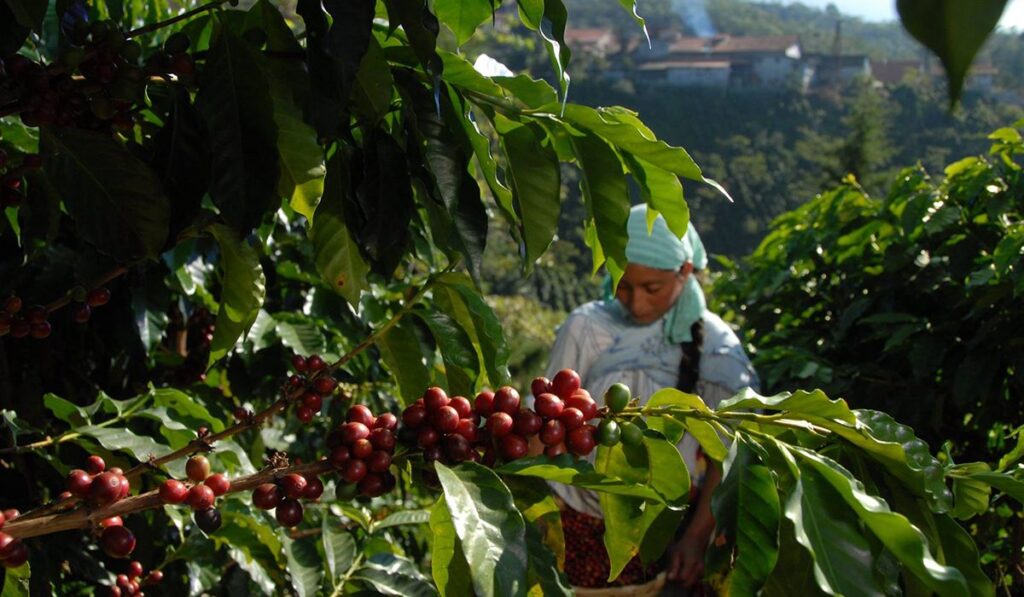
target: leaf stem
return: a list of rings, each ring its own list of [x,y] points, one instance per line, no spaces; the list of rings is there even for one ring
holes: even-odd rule
[[[232,0],[213,0],[208,3],[171,18],[135,29],[125,34],[125,38],[128,39],[151,32],[190,18],[200,13],[210,11]]]

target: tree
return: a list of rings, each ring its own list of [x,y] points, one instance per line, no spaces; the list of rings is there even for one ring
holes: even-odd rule
[[[922,585],[944,595],[991,591],[969,537],[947,513],[953,504],[946,476],[1015,493],[1012,476],[942,468],[908,429],[879,412],[855,411],[817,391],[767,397],[744,393],[711,412],[698,397],[666,389],[642,408],[628,403],[600,410],[569,371],[532,389],[570,414],[520,408],[518,391],[506,385],[509,348],[500,322],[477,289],[491,210],[510,232],[526,271],[548,249],[558,225],[561,163],[578,167],[594,263],[622,273],[629,179],[680,235],[688,223],[678,177],[707,182],[687,152],[658,140],[632,111],[566,104],[565,10],[559,1],[519,3],[521,21],[548,49],[561,91],[525,76],[488,77],[436,42],[442,22],[461,44],[493,13],[492,2],[300,1],[293,16],[264,0],[234,11],[218,0],[181,14],[147,3],[36,4],[10,1],[0,5],[4,66],[1,92],[4,175],[2,367],[4,507],[0,525],[5,594],[87,592],[101,586],[116,594],[135,594],[143,582],[183,589],[272,593],[289,585],[295,593],[485,594],[566,593],[557,508],[542,480],[568,482],[602,492],[613,578],[634,554],[647,559],[661,551],[684,515],[690,482],[674,444],[687,429],[725,469],[714,561],[736,587],[846,591],[852,586]],[[541,424],[568,432],[566,441],[548,434],[546,455],[524,459],[525,439]],[[827,507],[830,534],[815,532]],[[430,550],[430,580],[417,565]],[[596,465],[579,459],[598,444]]]

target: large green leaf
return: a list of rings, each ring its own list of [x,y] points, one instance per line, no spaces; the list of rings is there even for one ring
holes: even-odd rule
[[[933,591],[941,595],[961,595],[969,592],[963,573],[954,568],[940,564],[932,557],[926,537],[903,516],[890,510],[886,502],[867,493],[860,482],[838,464],[810,450],[792,447],[792,451],[801,459],[801,470],[812,470],[835,490],[843,501],[855,512],[862,522],[904,566],[907,571]],[[782,452],[790,459],[787,450],[783,448]]]
[[[434,3],[434,10],[438,20],[446,25],[455,35],[457,44],[461,45],[470,39],[478,26],[491,17],[494,7],[491,0],[439,0]]]
[[[573,148],[581,169],[580,185],[589,214],[593,218],[604,262],[612,279],[613,289],[617,285],[626,267],[626,224],[629,214],[629,193],[621,162],[609,145],[593,133],[572,137]]]
[[[640,187],[643,197],[649,206],[663,215],[670,230],[680,238],[685,234],[689,224],[690,215],[688,206],[684,198],[682,185],[677,175],[662,168],[655,166],[647,161],[627,153],[624,157],[632,175]]]
[[[268,78],[274,109],[274,120],[277,127],[277,148],[280,156],[281,172],[278,188],[283,196],[289,199],[291,207],[312,222],[315,208],[323,193],[326,172],[323,148],[318,144],[315,130],[304,122],[302,110],[295,102],[292,89],[294,76],[286,78],[274,69],[270,69]]]
[[[746,388],[735,396],[727,400],[721,402],[717,408],[717,412],[732,412],[744,410],[759,409],[782,411],[788,411],[802,415],[807,415],[850,423],[855,423],[856,417],[845,401],[841,399],[831,400],[820,390],[809,392],[801,390],[793,393],[784,392],[770,397],[762,396],[750,388]]]
[[[398,526],[411,525],[418,525],[428,523],[431,515],[430,511],[425,509],[416,509],[412,510],[401,510],[391,513],[382,520],[373,522],[370,531],[372,535],[382,530]]]
[[[192,102],[189,91],[182,86],[174,85],[169,88],[167,120],[154,139],[154,154],[152,163],[167,193],[170,206],[170,234],[172,238],[185,228],[192,224],[199,212],[202,200],[210,186],[210,153],[201,117]]]
[[[428,74],[434,77],[440,76],[443,69],[443,64],[436,51],[437,37],[439,30],[439,23],[437,17],[429,9],[427,4],[416,0],[384,0],[390,24],[392,31],[401,24],[409,43],[418,59]]]
[[[213,416],[205,406],[199,401],[179,390],[171,388],[160,388],[152,390],[152,405],[159,407],[164,407],[186,418],[202,422],[215,433],[219,432],[224,429],[224,423]]]
[[[379,43],[375,38],[371,37],[369,44],[365,53],[358,72],[352,98],[353,110],[371,123],[375,123],[390,112],[393,94],[394,82],[388,65]]]
[[[353,573],[352,579],[367,583],[380,594],[404,597],[436,597],[437,591],[419,571],[411,561],[389,554],[380,554],[375,556]]]
[[[28,597],[30,594],[29,585],[31,574],[31,566],[28,562],[21,566],[14,568],[6,568],[2,592],[0,592],[0,597]]]
[[[315,541],[311,538],[304,538],[295,540],[286,539],[284,544],[288,565],[288,571],[292,580],[292,586],[299,597],[308,597],[317,595],[323,576],[323,570],[322,561],[316,548]]]
[[[935,518],[939,539],[945,564],[955,567],[963,573],[966,578],[970,591],[970,595],[977,597],[990,597],[995,594],[993,583],[982,569],[978,549],[970,534],[948,515],[938,514]]]
[[[529,125],[517,127],[503,134],[501,139],[511,175],[514,205],[520,219],[521,235],[525,244],[525,250],[522,256],[525,264],[530,267],[552,242],[557,228],[560,208],[560,174],[558,160],[551,147],[540,144],[545,135],[540,127]]]
[[[196,106],[205,121],[212,154],[210,195],[227,221],[244,235],[260,223],[266,213],[274,208],[279,171],[277,140],[278,134],[269,82],[261,66],[261,56],[227,27],[221,26],[199,77],[200,88],[196,97]]]
[[[42,142],[45,170],[60,193],[81,237],[116,259],[130,261],[157,257],[167,239],[170,218],[168,200],[163,193],[159,179],[149,167],[111,137],[74,128],[65,128],[57,132],[43,130]]]
[[[329,287],[344,297],[352,304],[357,304],[361,291],[368,287],[366,277],[369,270],[346,224],[343,207],[344,199],[348,184],[347,174],[339,152],[332,157],[328,165],[323,198],[319,204],[309,233],[313,244],[314,259],[318,272]]]
[[[500,474],[532,477],[600,492],[640,498],[656,502],[664,501],[662,496],[644,482],[633,481],[596,471],[588,461],[577,459],[566,453],[555,458],[542,456],[518,459],[500,466],[497,470]]]
[[[275,333],[283,345],[291,349],[296,353],[306,355],[322,353],[327,350],[327,341],[319,326],[314,321],[293,321],[283,320],[276,318]]]
[[[510,377],[507,365],[510,351],[501,324],[495,313],[473,285],[472,281],[464,275],[452,273],[438,277],[434,291],[446,290],[453,303],[460,303],[471,320],[470,325],[463,323],[463,327],[468,331],[479,345],[482,361],[486,368],[489,382],[492,387],[498,387],[509,383]]]
[[[963,84],[975,55],[995,28],[1007,4],[1007,0],[976,0],[969,2],[954,0],[897,0],[897,7],[902,22],[907,31],[939,57],[947,72],[949,97],[953,103],[959,98]]]
[[[474,463],[467,462],[453,469],[436,462],[436,469],[444,494],[447,507],[460,540],[472,574],[473,586],[477,594],[490,595],[526,595],[527,552],[524,520],[515,506],[509,490],[492,470]]]
[[[1024,481],[1004,473],[986,472],[974,472],[969,476],[973,479],[987,484],[995,488],[1024,505]]]
[[[443,496],[442,495],[430,510],[431,558],[432,577],[441,597],[468,595],[472,593],[472,585],[471,572],[462,549],[461,543]]]
[[[710,423],[699,418],[668,416],[661,417],[655,416],[648,416],[647,421],[649,426],[660,431],[670,439],[678,442],[684,430],[690,433],[698,442],[705,453],[712,459],[719,462],[724,460],[728,451],[721,437]],[[665,388],[654,393],[645,405],[649,408],[653,408],[661,406],[675,406],[696,410],[702,413],[710,413],[711,411],[699,396],[683,392],[674,388]]]
[[[321,539],[332,586],[344,574],[348,571],[355,559],[357,551],[357,547],[355,541],[350,533],[339,525],[332,516],[324,515],[322,522],[322,530]]]
[[[953,478],[954,508],[949,512],[952,516],[961,520],[966,520],[982,514],[988,510],[991,491],[991,486],[982,479],[975,476],[979,473],[983,474],[992,471],[986,463],[975,462],[957,465],[954,470],[957,474]]]
[[[723,465],[724,473],[723,480],[713,494],[712,505],[716,527],[714,533],[715,545],[724,540],[727,545],[723,560],[728,563],[731,549],[735,545],[736,555],[730,576],[730,588],[738,594],[755,594],[764,584],[777,563],[779,546],[779,528],[781,513],[780,499],[770,469],[763,464],[755,452],[742,437],[736,437]],[[708,552],[709,558],[715,552],[713,546]]]
[[[430,372],[424,362],[419,340],[411,326],[405,322],[401,321],[379,337],[376,343],[385,364],[395,377],[399,387],[400,394],[404,404],[410,404],[422,395],[424,389],[430,384]]]
[[[144,462],[155,456],[160,456],[168,451],[167,446],[146,435],[139,435],[124,427],[102,427],[94,425],[76,427],[75,431],[81,435],[93,438],[108,450],[115,451],[121,450],[130,453],[138,462]]]
[[[265,278],[257,251],[239,239],[235,231],[224,225],[212,225],[209,230],[220,246],[221,278],[221,290],[220,305],[216,319],[214,335],[211,344],[208,363],[212,364],[227,354],[239,340],[244,340],[244,336],[255,320],[262,305],[265,294]]]
[[[479,369],[477,354],[468,335],[457,322],[446,314],[436,310],[417,310],[413,312],[422,319],[429,329],[438,346],[445,364],[445,373],[448,380],[448,389],[451,394],[467,396],[473,394],[476,376]]]

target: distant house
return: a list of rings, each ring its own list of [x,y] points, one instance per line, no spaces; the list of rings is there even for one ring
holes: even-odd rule
[[[802,70],[802,53],[798,36],[764,37],[741,37],[722,34],[706,38],[686,37],[676,34],[657,41],[649,52],[645,47],[639,49],[633,54],[643,78],[651,79],[651,73],[663,73],[662,81],[674,85],[722,86],[723,77],[729,87],[777,87],[798,78]]]
[[[842,85],[858,79],[872,76],[872,61],[865,55],[851,55],[807,54],[805,58],[805,68],[810,72],[806,82],[813,87],[821,87],[829,85]]]
[[[911,72],[920,73],[934,79],[940,79],[944,76],[941,67],[936,63],[927,64],[921,60],[885,60],[881,61],[871,61],[871,74],[874,79],[887,86],[894,86],[900,84]],[[999,73],[997,68],[990,65],[977,64],[972,66],[966,77],[964,84],[964,90],[987,94],[997,91],[996,80]]]
[[[601,58],[605,58],[619,51],[621,46],[614,32],[610,29],[592,28],[585,28],[573,29],[566,29],[564,37],[566,43],[574,53],[589,55]]]
[[[902,82],[907,75],[912,72],[924,73],[925,69],[923,62],[919,60],[870,60],[871,75],[876,81],[889,86],[897,85]]]

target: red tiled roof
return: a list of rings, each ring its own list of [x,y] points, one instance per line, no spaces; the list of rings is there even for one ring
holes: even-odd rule
[[[564,37],[567,43],[575,42],[588,43],[595,43],[607,37],[611,37],[613,34],[611,30],[598,28],[585,28],[573,29],[566,29]]]
[[[698,52],[711,53],[766,52],[784,52],[790,47],[799,43],[799,39],[797,35],[766,37],[739,37],[722,34],[710,38],[688,37],[681,37],[670,44],[668,49],[669,53],[694,53]]]
[[[894,84],[901,82],[908,72],[922,69],[922,63],[918,60],[884,60],[880,61],[872,60],[870,64],[873,78],[883,83]]]

